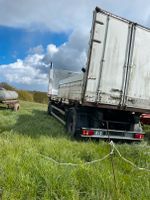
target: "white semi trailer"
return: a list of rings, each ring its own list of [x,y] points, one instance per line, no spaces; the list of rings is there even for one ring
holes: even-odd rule
[[[96,7],[94,11],[87,61],[86,67],[81,74],[77,74],[59,81],[58,88],[58,93],[53,95],[52,90],[49,91],[49,97],[48,112],[62,122],[73,136],[79,135],[82,137],[87,137],[109,139],[129,140],[138,141],[143,140],[144,136],[140,123],[139,116],[143,113],[150,112],[150,29],[144,27],[138,24],[122,18]],[[51,77],[50,84],[52,89],[55,80],[52,78],[54,69],[51,67]]]

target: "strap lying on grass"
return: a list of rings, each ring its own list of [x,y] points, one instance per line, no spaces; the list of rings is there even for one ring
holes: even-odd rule
[[[123,157],[119,151],[116,147],[112,141],[112,144],[114,148],[122,160],[123,160],[131,165],[139,170],[142,170],[150,172],[150,169],[139,167],[135,164],[129,160]]]
[[[39,155],[42,156],[43,158],[47,158],[46,159],[51,161],[55,163],[55,164],[62,165],[78,166],[82,165],[82,164],[87,165],[95,163],[100,162],[106,159],[111,155],[112,155],[114,151],[114,147],[113,147],[110,153],[104,156],[103,158],[95,160],[89,162],[79,163],[81,164],[74,163],[67,163],[59,162],[50,157],[46,156],[45,156],[41,154]]]
[[[109,144],[111,145],[111,152],[103,157],[103,158],[95,160],[89,162],[79,163],[80,164],[74,163],[65,163],[57,161],[50,157],[40,154],[39,155],[44,158],[51,161],[56,164],[58,165],[69,166],[79,166],[83,164],[86,165],[90,165],[95,163],[100,162],[106,159],[114,154],[114,151],[115,149],[121,159],[128,163],[139,170],[142,170],[150,172],[150,169],[139,167],[129,160],[123,157],[120,152],[117,148],[113,142],[112,140]]]

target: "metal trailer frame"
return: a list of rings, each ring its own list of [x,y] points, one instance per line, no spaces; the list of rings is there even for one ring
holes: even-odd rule
[[[82,106],[77,103],[71,102],[67,104],[57,100],[54,100],[49,97],[48,111],[48,115],[49,114],[54,117],[66,127],[66,131],[70,133],[72,137],[81,138],[93,138],[98,139],[109,140],[132,141],[142,141],[144,138],[144,133],[142,129],[136,130],[127,130],[123,129],[121,130],[113,129],[111,128],[111,124],[123,124],[125,125],[130,123],[125,122],[117,121],[103,120],[95,119],[98,117],[94,114],[99,110],[97,108],[89,107]],[[89,115],[91,115],[90,120],[99,121],[98,123],[106,123],[105,127],[98,128],[93,125],[89,126],[87,122],[88,121],[89,121]],[[106,110],[104,107],[103,111],[106,112]],[[124,111],[119,111],[123,113],[124,112],[128,112]],[[99,111],[102,112],[101,108]],[[137,116],[139,116],[138,114],[137,112]],[[109,110],[108,108],[107,111]]]

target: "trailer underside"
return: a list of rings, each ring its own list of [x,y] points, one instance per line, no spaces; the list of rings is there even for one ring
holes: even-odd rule
[[[140,113],[134,113],[130,111],[115,110],[111,109],[99,108],[84,106],[77,104],[66,104],[59,101],[55,101],[51,100],[49,102],[48,109],[48,113],[58,119],[65,126],[67,130],[72,136],[79,137],[79,136],[85,138],[95,138],[108,139],[115,140],[140,141],[144,139],[144,134],[139,122],[140,118]]]

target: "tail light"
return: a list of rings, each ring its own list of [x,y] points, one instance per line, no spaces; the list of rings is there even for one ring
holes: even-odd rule
[[[138,134],[134,134],[134,138],[139,139],[144,139],[144,134],[136,133]]]
[[[90,135],[88,136],[94,135],[94,131],[92,130],[82,130],[82,135]]]

